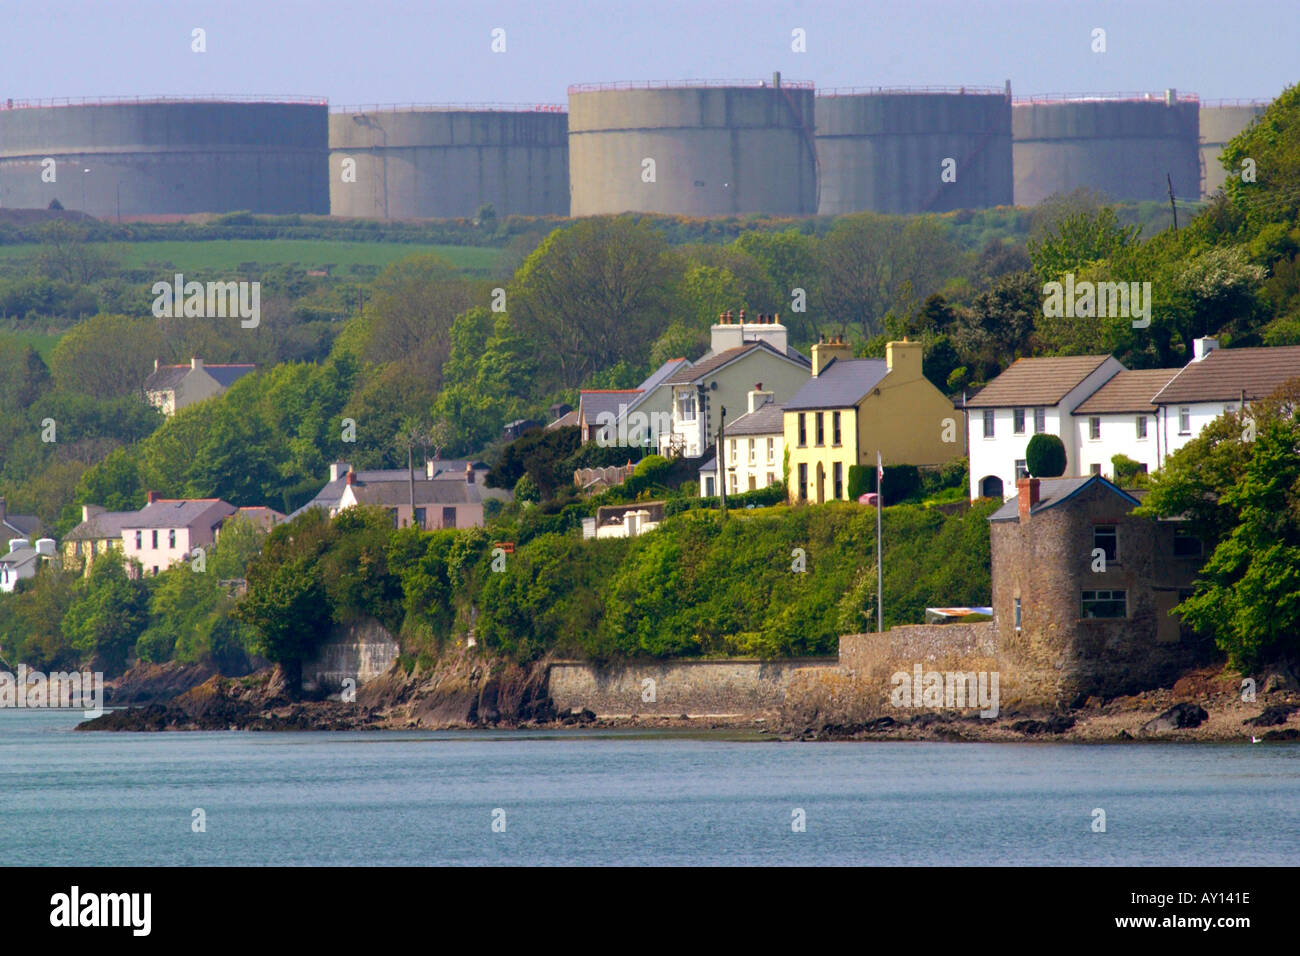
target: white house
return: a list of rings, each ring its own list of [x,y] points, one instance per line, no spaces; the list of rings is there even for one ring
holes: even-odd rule
[[[1220,349],[1215,338],[1202,338],[1195,341],[1193,359],[1153,396],[1152,402],[1156,409],[1161,466],[1167,456],[1192,440],[1213,420],[1226,412],[1236,412],[1242,404],[1266,397],[1288,381],[1300,376],[1300,346],[1227,349]]]
[[[724,463],[726,493],[733,495],[770,486],[783,478],[784,452],[784,407],[774,402],[772,392],[755,389],[748,392],[746,413],[725,425],[721,459]],[[720,457],[714,456],[712,472],[701,470],[700,497],[708,497],[718,494],[717,462]]]
[[[20,580],[33,577],[40,562],[51,560],[55,553],[55,540],[48,538],[39,538],[33,546],[26,538],[9,539],[9,552],[0,559],[0,591],[11,594]]]
[[[1106,355],[1020,358],[966,403],[971,497],[1005,497],[1016,492],[1016,480],[1027,475],[1025,461],[1027,444],[1034,434],[1052,433],[1063,441],[1067,460],[1066,475],[1077,473],[1080,453],[1077,429],[1072,416],[1078,405],[1125,368],[1116,358]]]
[[[1157,424],[1158,410],[1151,399],[1178,373],[1178,369],[1154,369],[1150,370],[1124,370],[1114,376],[1076,407],[1072,416],[1077,459],[1067,465],[1067,473],[1081,476],[1098,474],[1114,480],[1113,456],[1122,454],[1140,463],[1140,471],[1155,472],[1161,463],[1160,434]]]
[[[154,370],[144,382],[143,389],[149,402],[157,407],[167,416],[173,415],[180,409],[199,401],[224,393],[235,381],[256,369],[254,364],[206,364],[202,359],[194,357],[189,365],[175,365],[163,366],[155,359]]]
[[[682,367],[665,380],[673,394],[671,430],[660,436],[659,453],[669,457],[700,458],[716,439],[717,428],[724,408],[729,422],[747,411],[747,393],[756,383],[765,384],[777,403],[789,400],[810,377],[811,361],[788,345],[786,328],[776,315],[758,315],[755,321],[747,322],[742,309],[738,321],[732,321],[731,312],[723,313],[711,329],[711,348],[692,365]]]

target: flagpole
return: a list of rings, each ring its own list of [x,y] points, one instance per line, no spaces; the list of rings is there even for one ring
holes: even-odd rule
[[[883,633],[883,559],[881,521],[883,485],[883,467],[879,450],[877,450],[877,569],[878,575],[877,598],[877,633]]]

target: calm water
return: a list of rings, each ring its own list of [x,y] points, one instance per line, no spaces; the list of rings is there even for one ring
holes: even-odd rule
[[[0,824],[7,862],[29,864],[696,864],[1295,864],[1300,861],[1300,747],[1292,745],[1098,745],[891,743],[784,744],[685,734],[487,732],[74,734],[79,713],[0,710]],[[1092,833],[1092,810],[1106,810],[1107,833]],[[191,831],[193,809],[206,811],[206,833]],[[806,813],[806,832],[792,832],[793,809]],[[505,810],[505,832],[492,832],[493,810]]]

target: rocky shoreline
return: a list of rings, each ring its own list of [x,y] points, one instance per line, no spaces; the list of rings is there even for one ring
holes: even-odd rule
[[[428,671],[407,673],[400,666],[358,690],[355,701],[294,698],[280,668],[267,668],[242,678],[223,677],[198,665],[147,665],[133,670],[110,686],[108,704],[115,709],[77,726],[86,731],[340,730],[555,729],[728,730],[776,740],[807,741],[863,740],[1008,742],[1041,741],[1086,743],[1163,740],[1209,742],[1292,742],[1300,740],[1300,688],[1285,670],[1266,679],[1256,701],[1241,700],[1239,676],[1222,669],[1204,669],[1184,676],[1172,687],[1107,701],[1092,700],[1074,710],[1011,709],[987,720],[975,712],[933,711],[883,714],[855,725],[774,712],[739,715],[599,717],[590,711],[557,713],[545,690],[546,665],[521,666],[461,655]]]

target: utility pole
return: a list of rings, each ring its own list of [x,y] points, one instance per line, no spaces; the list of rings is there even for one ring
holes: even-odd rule
[[[877,517],[877,570],[878,574],[877,595],[877,633],[883,633],[883,566],[882,523],[881,519],[883,492],[883,466],[879,448],[877,454],[877,487],[876,491]]]
[[[1171,175],[1167,172],[1167,177],[1168,189],[1173,219],[1173,226],[1175,233],[1178,228],[1177,213],[1172,185]]]
[[[720,413],[719,426],[717,434],[717,460],[722,463],[724,452],[724,439],[726,408],[720,405]],[[719,477],[719,489],[721,514],[725,519],[727,507],[724,469],[720,468]]]

